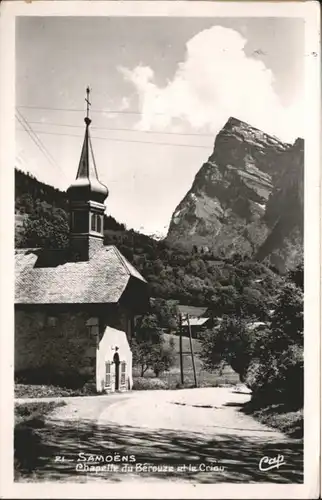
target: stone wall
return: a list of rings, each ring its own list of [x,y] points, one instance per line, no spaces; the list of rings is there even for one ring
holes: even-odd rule
[[[66,312],[57,313],[52,315],[41,311],[29,311],[17,310],[15,317],[15,372],[18,373],[25,370],[37,370],[47,367],[48,373],[52,371],[60,376],[82,375],[85,379],[95,377],[96,363],[96,350],[97,340],[86,324],[88,318],[88,314],[81,312],[70,313]]]
[[[125,308],[121,306],[116,306],[116,308],[112,310],[105,314],[100,314],[100,331],[102,335],[105,330],[107,326],[109,326],[118,330],[121,330],[125,332],[127,336],[129,343],[132,337],[131,323],[129,314]]]
[[[80,383],[88,379],[95,381],[96,375],[96,354],[99,343],[105,331],[108,326],[125,332],[129,340],[131,336],[130,327],[130,320],[124,308],[104,306],[92,311],[69,309],[64,306],[64,311],[52,307],[49,311],[43,306],[38,308],[17,308],[15,312],[15,373],[28,372],[36,372],[40,382],[46,382],[46,378],[49,373],[53,373],[59,377],[69,381],[73,380]],[[98,319],[97,324],[94,317]]]

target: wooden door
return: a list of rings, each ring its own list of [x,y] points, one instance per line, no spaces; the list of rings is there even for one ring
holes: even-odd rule
[[[123,361],[121,363],[121,370],[120,385],[122,389],[126,389],[126,363],[127,362]]]
[[[112,386],[111,382],[111,362],[106,362],[105,365],[105,389],[110,390],[111,390]]]

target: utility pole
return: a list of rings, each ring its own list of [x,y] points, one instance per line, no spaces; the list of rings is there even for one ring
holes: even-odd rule
[[[182,386],[184,384],[184,380],[183,361],[183,357],[182,338],[182,315],[183,314],[179,313],[179,346],[180,362],[180,366],[181,382]]]
[[[194,355],[192,341],[191,325],[190,324],[189,314],[187,314],[187,321],[189,333],[190,346],[192,362],[194,375],[195,387],[197,387],[197,381],[196,372]]]

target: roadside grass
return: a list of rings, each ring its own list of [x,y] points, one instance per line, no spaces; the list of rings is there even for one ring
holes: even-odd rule
[[[40,458],[39,454],[41,439],[38,433],[45,425],[45,418],[57,408],[66,404],[65,402],[32,402],[20,404],[15,402],[14,413],[14,474],[15,480],[19,480],[26,475],[30,475],[30,472],[34,470]]]
[[[227,387],[234,386],[240,383],[239,377],[233,370],[227,369],[221,373],[217,372],[211,373],[204,370],[196,370],[197,387],[203,388],[204,387]],[[195,387],[195,383],[193,370],[184,370],[184,382],[182,385],[180,371],[171,371],[163,374],[160,379],[164,381],[170,389],[187,388]]]
[[[97,394],[95,384],[86,384],[81,388],[69,388],[51,384],[37,384],[15,383],[14,394],[15,398],[34,398],[57,397],[87,396]]]
[[[31,422],[36,420],[39,421],[58,407],[65,405],[67,403],[63,402],[41,402],[15,403],[14,410],[15,426],[22,423]]]
[[[52,385],[15,384],[15,398],[29,398],[52,397],[62,397],[71,396],[75,394],[75,390],[71,389],[64,388]]]
[[[169,389],[169,388],[164,381],[159,378],[153,377],[155,378],[136,377],[134,378],[133,379],[133,389],[134,391],[141,390],[164,390]]]
[[[138,380],[143,381],[138,370],[134,368],[133,375],[134,390],[141,390],[145,389],[149,390],[158,389],[172,389],[191,388],[195,387],[193,368],[184,368],[184,384],[181,383],[181,378],[180,369],[174,367],[168,372],[164,372],[157,378],[151,370],[149,370],[145,373],[143,379],[147,382],[141,382],[137,383]],[[211,373],[201,369],[196,362],[196,369],[197,387],[229,387],[238,385],[240,382],[239,376],[230,367],[226,367],[221,371]]]
[[[264,402],[261,403],[250,400],[249,403],[246,403],[242,410],[245,413],[251,415],[256,419],[262,423],[279,430],[290,437],[297,439],[303,439],[303,408],[297,409],[292,408],[287,404],[283,403],[266,405]]]

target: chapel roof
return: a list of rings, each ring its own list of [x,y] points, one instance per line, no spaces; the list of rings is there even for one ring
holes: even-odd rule
[[[44,304],[117,303],[125,290],[131,278],[147,283],[141,275],[119,251],[114,245],[101,247],[90,260],[74,262],[69,260],[66,251],[60,250],[30,249],[16,249],[15,254],[15,304]]]

